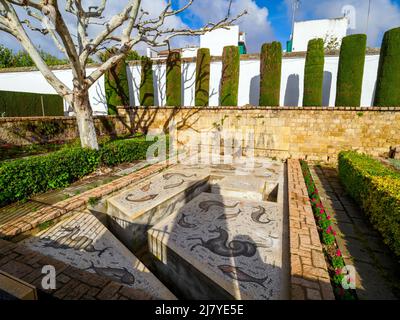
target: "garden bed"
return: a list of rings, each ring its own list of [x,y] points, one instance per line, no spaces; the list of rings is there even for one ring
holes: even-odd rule
[[[333,287],[336,298],[340,300],[354,300],[358,298],[354,289],[344,289],[342,284],[345,277],[345,262],[336,240],[336,232],[333,227],[333,223],[330,217],[326,211],[321,200],[318,190],[313,179],[308,165],[305,161],[301,161],[301,166],[309,197],[316,222],[327,264],[332,286]]]

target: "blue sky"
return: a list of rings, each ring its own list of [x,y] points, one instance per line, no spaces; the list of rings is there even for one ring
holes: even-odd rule
[[[336,18],[342,16],[342,8],[346,5],[352,5],[356,11],[357,28],[350,33],[368,33],[368,46],[373,47],[380,47],[382,36],[385,31],[394,27],[400,26],[400,0],[371,0],[371,11],[368,32],[366,32],[366,25],[369,0],[302,0],[297,13],[297,20],[321,19],[326,18]],[[231,11],[233,17],[246,9],[249,13],[238,21],[241,31],[245,31],[249,53],[259,52],[263,43],[276,40],[281,41],[284,47],[291,34],[291,6],[292,0],[233,0]],[[210,22],[215,22],[225,17],[228,10],[229,0],[194,0],[193,4],[188,10],[176,17],[167,18],[166,28],[199,28]],[[151,17],[157,17],[165,7],[167,0],[142,0],[142,8],[149,12]],[[60,57],[60,52],[56,49],[50,37],[45,38],[36,33],[30,33],[33,40],[45,50]],[[126,4],[128,0],[109,0],[106,9],[106,18],[110,18],[113,14],[119,13]],[[14,39],[0,32],[0,42],[15,50],[21,49]],[[187,45],[200,43],[198,38],[180,38],[174,41],[174,47],[182,47]],[[189,0],[172,0],[175,8],[184,5]],[[73,29],[76,24],[72,15],[66,15],[67,22]],[[82,0],[87,6],[99,4],[100,0]],[[134,48],[143,54],[145,52],[146,44],[140,44]],[[60,8],[65,0],[59,0]]]

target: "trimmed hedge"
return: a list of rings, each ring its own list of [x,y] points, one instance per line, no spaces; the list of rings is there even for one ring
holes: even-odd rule
[[[384,241],[399,258],[400,256],[400,173],[385,166],[380,162],[364,154],[349,151],[339,153],[339,175],[340,179],[347,191],[362,208],[374,227],[379,231],[382,236]]]
[[[222,73],[220,89],[220,106],[237,106],[238,104],[239,75],[240,63],[240,57],[239,48],[236,46],[227,46],[223,48],[222,67]]]
[[[108,115],[117,115],[117,106],[129,106],[130,102],[129,95],[129,85],[127,71],[127,66],[125,60],[122,60],[106,72],[104,77],[105,85],[105,91],[108,108]]]
[[[4,114],[4,116],[9,117],[43,116],[42,101],[43,100],[44,116],[64,116],[64,107],[63,100],[60,96],[51,94],[41,94],[22,92],[18,92],[0,91],[0,116]]]
[[[381,50],[375,98],[374,105],[383,107],[392,106],[400,107],[400,28],[396,28],[386,32],[383,39]]]
[[[270,43],[263,44],[261,51],[260,82],[260,93],[259,106],[279,106],[280,100],[281,73],[282,63],[282,47],[280,42],[274,42]]]
[[[359,107],[361,102],[362,86],[364,69],[367,37],[365,34],[355,34],[343,38],[340,53],[337,83],[336,106],[344,106]]]
[[[197,51],[196,70],[196,76],[195,99],[195,106],[209,106],[209,97],[210,75],[210,60],[211,62],[210,50],[206,48],[202,48]]]
[[[154,97],[153,74],[153,64],[150,58],[146,57],[142,57],[141,64],[142,69],[141,73],[140,96],[140,105],[143,106],[154,106]]]
[[[324,43],[323,39],[314,39],[309,41],[308,46],[306,59],[305,66],[304,87],[303,106],[322,106],[323,94],[323,86],[324,64]]]
[[[181,98],[182,85],[181,82],[181,58],[179,52],[170,52],[168,56],[167,60],[166,91],[166,102],[167,106],[173,106],[178,107],[182,105]]]
[[[145,140],[145,137],[113,141],[102,145],[99,151],[87,149],[83,149],[78,147],[68,148],[42,156],[36,156],[10,161],[0,162],[0,206],[20,200],[24,200],[35,194],[45,192],[49,190],[67,187],[70,184],[93,172],[101,165],[114,166],[123,163],[137,160],[146,159],[146,151],[154,142]]]

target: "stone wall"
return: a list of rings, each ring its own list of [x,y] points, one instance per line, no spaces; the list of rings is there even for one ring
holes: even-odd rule
[[[187,108],[159,107],[155,108],[119,108],[119,116],[127,118],[126,122],[131,121],[133,130],[146,132],[153,129],[161,129],[166,130],[173,119],[178,129],[178,138],[180,146],[188,146],[191,139],[198,137],[202,131],[206,132],[232,130],[240,131],[244,134],[250,130],[254,130],[255,141],[254,146],[255,155],[282,158],[304,158],[308,160],[336,161],[339,152],[343,150],[358,150],[375,156],[388,154],[390,147],[400,144],[400,108],[357,108],[339,107],[335,108],[299,107],[264,108],[248,107]]]
[[[0,146],[5,144],[16,145],[25,145],[49,142],[71,140],[79,137],[76,119],[73,117],[31,117],[9,118],[5,117],[0,119]],[[129,125],[123,122],[125,120],[115,116],[100,116],[95,118],[95,123],[98,135],[101,136],[109,135],[111,136],[124,135],[129,133]]]

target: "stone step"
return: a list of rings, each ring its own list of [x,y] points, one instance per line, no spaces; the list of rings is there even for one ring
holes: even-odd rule
[[[185,297],[192,299],[286,299],[287,284],[286,273],[281,267],[289,261],[282,261],[284,256],[282,252],[283,226],[282,206],[278,203],[262,202],[231,198],[209,193],[202,193],[174,214],[163,220],[148,231],[149,249],[158,261],[156,268],[165,283],[176,284],[176,288]]]
[[[113,233],[118,235],[119,239],[130,249],[135,252],[147,244],[147,238],[146,231],[164,218],[178,210],[198,194],[209,189],[209,175],[201,172],[189,171],[183,171],[173,168],[149,179],[132,188],[125,191],[107,200],[107,214],[109,217],[109,226]]]
[[[114,281],[136,289],[140,289],[157,299],[175,299],[175,297],[122,243],[102,224],[90,213],[84,212],[73,216],[59,223],[53,227],[40,233],[34,237],[25,240],[22,244],[30,249],[63,262],[79,269],[99,275]]]

